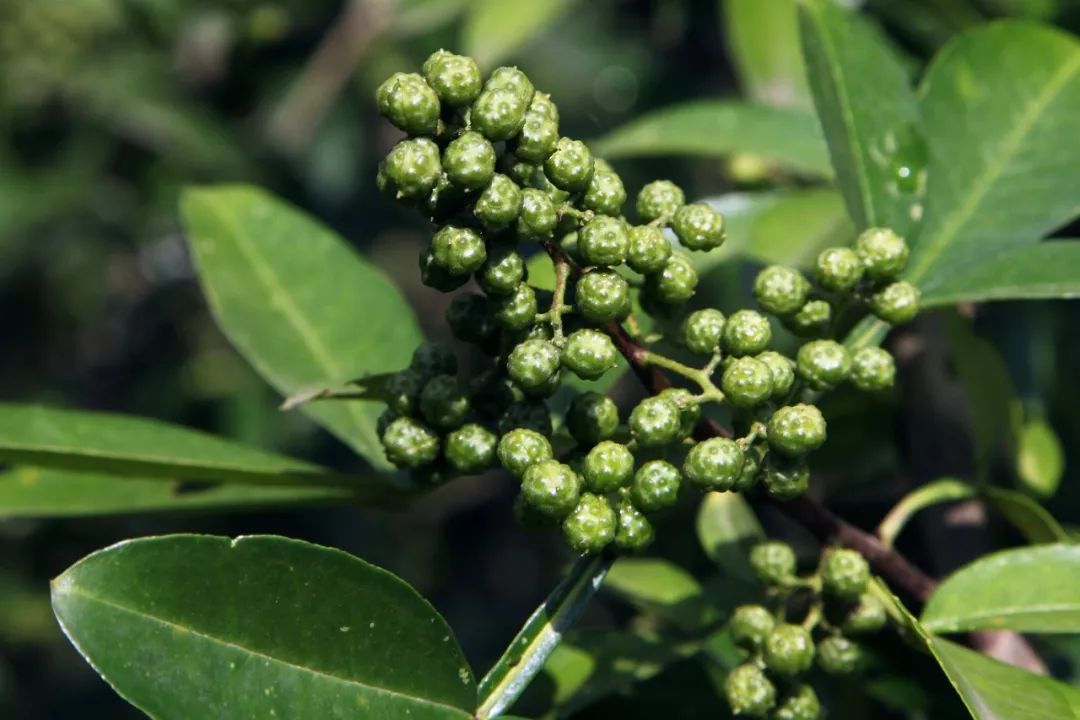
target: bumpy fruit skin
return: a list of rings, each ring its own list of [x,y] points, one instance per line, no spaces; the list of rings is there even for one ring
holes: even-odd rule
[[[529,429],[549,438],[554,430],[550,412],[542,400],[530,399],[512,402],[502,414],[498,421],[499,432],[504,434],[518,428]]]
[[[821,570],[822,590],[828,595],[845,600],[856,600],[862,595],[866,588],[870,578],[870,570],[867,562],[860,553],[853,550],[839,548],[831,551],[827,554]]]
[[[853,606],[849,608],[841,623],[840,627],[843,632],[852,635],[869,634],[881,630],[887,622],[888,618],[884,605],[876,596],[864,593]]]
[[[871,347],[860,349],[853,355],[852,362],[851,381],[858,389],[866,391],[877,391],[887,389],[895,383],[896,368],[894,360],[891,354],[882,348]]]
[[[856,672],[862,664],[863,660],[862,650],[858,644],[841,635],[837,635],[823,639],[818,645],[817,650],[819,667],[828,674],[837,675],[846,675]]]
[[[483,347],[491,341],[497,329],[488,299],[478,293],[460,293],[453,298],[447,308],[445,318],[455,337],[463,341],[472,343]]]
[[[522,493],[526,501],[534,508],[546,516],[554,518],[562,518],[569,514],[579,501],[581,481],[570,467],[555,460],[546,460],[531,466],[524,472],[522,484]]]
[[[811,667],[814,657],[814,644],[809,632],[800,625],[782,624],[774,628],[764,642],[764,660],[769,670],[779,675],[791,677],[801,674]]]
[[[831,247],[823,250],[816,259],[815,268],[815,277],[819,285],[826,290],[840,293],[847,292],[854,288],[862,278],[863,272],[862,260],[854,250],[842,247]]]
[[[791,315],[782,318],[783,325],[793,333],[801,337],[810,337],[819,336],[826,333],[832,320],[832,307],[826,300],[814,299],[806,302],[801,308]]]
[[[453,469],[462,473],[475,473],[489,468],[494,464],[498,439],[496,435],[481,425],[474,423],[468,423],[446,435],[444,447],[444,456]]]
[[[558,347],[546,340],[534,339],[520,343],[511,351],[507,364],[507,371],[511,379],[525,391],[538,389],[550,383],[559,371],[560,361],[560,353]]]
[[[722,336],[722,345],[724,350],[733,356],[737,357],[757,354],[766,349],[772,337],[771,327],[767,318],[762,314],[752,310],[739,310],[729,316],[725,324]]]
[[[612,217],[601,215],[589,221],[580,231],[578,249],[581,257],[588,266],[616,266],[625,262],[629,246],[629,239],[625,227],[621,221]]]
[[[496,153],[490,141],[477,132],[466,132],[448,144],[443,154],[442,165],[450,181],[464,189],[475,190],[487,186],[493,179],[495,172]]]
[[[679,438],[685,438],[691,435],[702,416],[701,408],[695,400],[693,394],[683,388],[670,387],[660,392],[657,396],[673,402],[679,410],[680,416],[680,427]]]
[[[680,208],[675,212],[672,222],[672,229],[681,244],[689,250],[698,251],[706,251],[719,247],[725,240],[725,229],[723,216],[718,213],[705,203],[694,203]]]
[[[630,413],[629,423],[633,436],[640,446],[648,448],[665,446],[677,440],[681,433],[681,417],[679,407],[671,400],[658,396],[644,398]]]
[[[771,452],[767,457],[762,477],[762,481],[768,494],[778,500],[790,500],[803,494],[809,487],[810,475],[808,466],[804,458],[792,459]]]
[[[555,150],[544,162],[544,172],[546,176],[555,187],[568,192],[578,192],[586,189],[592,177],[594,170],[594,160],[586,145],[582,142],[563,137],[558,142]]]
[[[495,174],[492,178],[490,183],[478,197],[473,209],[475,217],[489,230],[502,230],[517,220],[522,206],[522,192],[519,186],[511,179],[505,175]]]
[[[538,308],[535,292],[527,283],[520,282],[510,295],[497,298],[492,307],[494,320],[504,328],[514,331],[522,331],[534,326]]]
[[[820,447],[826,439],[827,427],[824,417],[815,405],[799,404],[779,408],[772,414],[767,426],[768,443],[772,449],[790,457],[800,457]]]
[[[443,168],[439,158],[438,146],[428,138],[414,138],[399,142],[388,154],[385,160],[384,172],[401,197],[418,197],[432,191],[438,183],[442,175]]]
[[[444,345],[434,342],[423,342],[417,347],[412,356],[409,367],[426,380],[437,375],[456,375],[458,368],[457,358],[451,350]]]
[[[610,337],[604,333],[590,329],[582,329],[573,332],[567,337],[562,356],[562,364],[584,380],[596,380],[617,364],[618,351]]]
[[[530,106],[525,116],[524,124],[513,145],[514,154],[519,158],[531,163],[542,163],[555,151],[559,137],[558,123]]]
[[[458,427],[464,422],[471,408],[470,400],[455,377],[447,375],[433,377],[424,386],[419,397],[419,408],[425,420],[434,427],[445,430],[450,430]]]
[[[520,132],[524,124],[527,104],[519,94],[508,88],[485,88],[473,104],[470,117],[474,128],[489,140],[493,142],[510,140]]]
[[[683,464],[683,474],[695,485],[703,490],[727,491],[733,488],[743,467],[744,454],[734,441],[726,438],[711,438],[697,443],[687,454]]]
[[[818,720],[821,716],[821,707],[820,702],[812,687],[806,684],[800,684],[792,690],[782,699],[780,705],[773,711],[772,720]]]
[[[487,256],[485,243],[482,237],[471,229],[446,225],[439,230],[433,236],[431,249],[435,263],[451,275],[469,275],[478,269],[485,261]]]
[[[563,522],[563,534],[569,546],[576,552],[582,554],[598,553],[615,539],[617,527],[617,516],[615,510],[606,498],[589,493],[584,493],[575,507]]]
[[[732,670],[725,679],[724,688],[725,697],[734,715],[758,718],[764,718],[776,703],[776,688],[763,671],[753,664],[747,663]]]
[[[778,316],[786,316],[797,312],[807,301],[810,290],[810,284],[798,270],[780,265],[772,265],[765,268],[756,276],[753,288],[753,292],[758,303],[765,311]]]
[[[438,50],[427,58],[422,67],[423,76],[442,102],[455,107],[467,105],[474,101],[482,90],[482,77],[478,65],[472,58],[454,54],[444,50]]]
[[[775,351],[766,351],[757,355],[756,359],[766,365],[769,369],[772,380],[772,395],[773,399],[785,397],[791,391],[795,377],[795,365],[789,358]]]
[[[672,247],[659,228],[652,226],[633,226],[629,232],[629,243],[626,262],[634,271],[643,274],[651,274],[662,271],[672,254]]]
[[[681,479],[680,471],[669,462],[662,460],[652,460],[643,464],[634,475],[630,490],[630,496],[635,507],[646,513],[652,512],[672,506],[677,502]]]
[[[550,95],[536,90],[533,94],[529,107],[529,111],[540,115],[547,118],[557,124],[560,119],[559,111],[555,103],[551,99]]]
[[[478,284],[490,296],[504,296],[514,293],[525,276],[525,263],[521,256],[510,248],[502,247],[489,251],[486,261],[476,272],[475,276]]]
[[[380,113],[400,129],[410,135],[433,135],[438,128],[440,109],[439,97],[419,74],[411,73],[395,73],[376,90],[376,101]]]
[[[738,357],[726,367],[721,378],[721,387],[728,401],[734,406],[747,408],[756,406],[768,400],[773,392],[771,371],[767,365],[752,357]]]
[[[388,379],[383,390],[383,395],[388,408],[396,414],[405,415],[410,415],[416,412],[419,396],[428,378],[415,370],[409,368],[395,374]]]
[[[658,272],[647,276],[645,288],[656,300],[668,306],[680,306],[694,296],[699,278],[693,267],[685,257],[678,255],[672,255],[665,263],[663,268]]]
[[[826,390],[834,388],[843,382],[848,376],[851,370],[851,357],[847,349],[840,343],[830,340],[816,340],[805,343],[798,351],[796,358],[796,373],[813,388],[819,390]]]
[[[915,286],[906,281],[898,281],[890,284],[870,297],[869,306],[877,317],[891,324],[896,325],[904,324],[914,319],[919,312],[921,293]]]
[[[398,417],[388,425],[382,437],[382,441],[387,458],[397,467],[415,468],[432,463],[438,458],[440,450],[440,440],[438,435],[423,423],[408,417]]]
[[[715,309],[707,308],[690,313],[681,325],[680,334],[683,344],[693,352],[705,355],[710,355],[719,351],[719,345],[725,322],[725,315],[720,311]]]
[[[625,279],[611,271],[594,271],[585,274],[576,283],[575,304],[580,313],[589,321],[600,323],[619,318],[630,305],[629,286]]]
[[[762,448],[753,446],[744,453],[744,461],[742,469],[732,489],[737,492],[745,492],[750,490],[756,486],[758,482],[764,455]]]
[[[601,441],[590,450],[583,461],[582,472],[586,487],[591,491],[600,494],[606,494],[628,485],[633,475],[634,465],[634,456],[625,445],[610,441]]]
[[[486,89],[509,89],[519,96],[527,104],[532,102],[534,96],[535,88],[525,73],[515,66],[502,66],[492,71],[485,86]]]
[[[515,428],[502,436],[498,443],[497,450],[498,459],[503,468],[516,477],[521,478],[528,468],[539,463],[553,458],[553,450],[550,443],[544,435],[527,428]]]
[[[619,502],[616,509],[617,515],[617,528],[614,542],[618,549],[629,552],[637,552],[646,548],[653,542],[655,535],[654,529],[648,519],[629,501],[625,499]]]
[[[781,585],[794,578],[796,569],[796,556],[791,546],[786,543],[777,541],[767,541],[756,545],[751,551],[749,558],[752,570],[761,581],[768,585]]]
[[[542,191],[531,188],[523,190],[522,203],[517,224],[517,232],[524,238],[542,238],[550,236],[554,230],[558,220],[555,207],[549,195]]]
[[[566,413],[566,425],[573,438],[584,446],[593,445],[614,435],[619,425],[619,413],[615,402],[610,398],[598,392],[588,391],[575,396]]]
[[[599,214],[614,216],[620,215],[627,198],[625,188],[619,175],[610,171],[601,172],[597,167],[584,194],[582,201],[585,207]]]
[[[728,625],[732,638],[736,645],[748,651],[752,652],[762,647],[766,639],[775,627],[775,619],[768,609],[759,605],[744,605],[735,609],[731,616]]]
[[[854,246],[855,251],[861,260],[867,277],[876,280],[889,280],[898,276],[905,267],[909,253],[907,245],[903,239],[891,230],[886,228],[869,228],[856,238]]]
[[[636,199],[635,208],[640,219],[644,222],[649,222],[663,218],[672,218],[675,214],[685,203],[685,195],[679,186],[668,180],[656,180],[642,187]]]
[[[470,279],[465,275],[452,275],[436,263],[433,253],[429,247],[419,254],[419,266],[421,277],[421,282],[426,286],[444,292],[450,292],[464,285]]]

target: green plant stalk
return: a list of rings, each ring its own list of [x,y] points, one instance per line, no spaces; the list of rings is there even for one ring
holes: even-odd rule
[[[975,497],[977,493],[976,489],[967,483],[953,479],[943,479],[921,487],[905,496],[891,509],[879,525],[876,533],[885,547],[892,548],[895,540],[911,517],[921,510],[936,504]]]
[[[643,354],[642,361],[646,364],[665,369],[694,382],[701,388],[703,400],[721,402],[725,395],[713,382],[707,370],[708,366],[703,369],[694,368],[662,355],[650,351]]]
[[[547,659],[579,616],[600,587],[615,558],[614,554],[606,552],[580,559],[565,578],[533,613],[509,645],[503,655],[482,679],[478,687],[479,706],[474,716],[480,720],[496,717],[508,710],[543,667]]]

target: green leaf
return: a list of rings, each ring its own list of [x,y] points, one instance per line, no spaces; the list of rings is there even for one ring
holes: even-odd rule
[[[0,474],[0,519],[93,516],[156,512],[218,512],[294,506],[312,503],[348,503],[356,497],[347,489],[264,486],[237,484],[184,483],[156,478],[142,478],[89,473],[80,473],[30,467],[20,467]]]
[[[832,0],[806,0],[799,5],[801,34],[810,84],[838,181],[856,228],[861,229],[871,226],[890,226],[903,235],[911,223],[918,195],[897,189],[893,169],[897,156],[919,155],[917,105],[904,70],[874,34],[851,13],[841,8]]]
[[[741,494],[726,492],[710,492],[702,499],[697,518],[697,534],[705,553],[727,573],[746,582],[756,582],[756,577],[750,566],[748,558],[750,550],[755,544],[764,539],[765,535],[755,513]]]
[[[667,107],[644,115],[589,143],[596,153],[607,158],[641,157],[663,155],[689,155],[697,157],[720,157],[737,152],[750,153],[772,159],[804,173],[820,177],[830,175],[829,162],[818,124],[813,115],[799,111],[749,104],[737,101],[709,100],[691,102]]]
[[[531,0],[525,3],[509,3],[504,0],[472,0],[462,31],[462,45],[464,53],[475,58],[482,67],[491,67],[526,44],[551,24],[574,4],[574,0]]]
[[[645,612],[653,613],[687,630],[698,628],[714,619],[718,612],[707,599],[702,585],[684,569],[660,558],[624,557],[617,561],[607,576],[604,587]]]
[[[1018,529],[1032,544],[1069,541],[1068,534],[1047,510],[1033,499],[1019,492],[991,487],[984,490],[986,498],[1008,522]]]
[[[1028,22],[1006,21],[986,25],[956,37],[934,60],[919,90],[929,155],[927,198],[923,228],[913,246],[907,275],[931,293],[985,258],[996,258],[1011,249],[1032,243],[1079,214],[1080,204],[1075,188],[1080,184],[1080,146],[1074,140],[1080,132],[1080,43],[1065,33]]]
[[[1080,633],[1080,545],[1056,544],[1003,551],[986,556],[962,568],[942,582],[923,610],[921,621],[932,632],[960,632],[982,629],[1008,629],[1024,632],[1047,633]]]
[[[1080,240],[1055,240],[1009,250],[994,258],[965,267],[958,267],[946,282],[929,290],[923,295],[922,304],[925,308],[965,301],[1026,300],[1035,299],[1080,298]]]
[[[1061,442],[1051,426],[1042,419],[1036,419],[1025,424],[1019,433],[1016,467],[1018,477],[1024,488],[1033,492],[1042,497],[1050,497],[1056,492],[1064,470],[1064,450]]]
[[[186,190],[182,202],[184,223],[203,289],[219,326],[253,367],[286,397],[318,387],[333,386],[360,376],[398,370],[406,365],[421,337],[410,307],[382,272],[356,256],[338,236],[299,211],[257,188],[225,185]],[[304,411],[377,467],[388,468],[376,434],[377,405],[351,402],[306,404]]]
[[[977,494],[975,488],[966,482],[953,478],[942,478],[917,488],[903,497],[889,512],[879,525],[877,534],[885,545],[891,547],[907,522],[918,512],[934,505],[973,497]]]
[[[796,107],[810,109],[812,106],[801,49],[795,0],[722,0],[723,26],[726,43],[743,92],[758,102],[779,107]]]
[[[475,703],[475,682],[446,622],[410,587],[394,575],[342,552],[284,538],[261,536],[238,538],[178,535],[123,542],[88,556],[52,582],[53,609],[65,633],[82,654],[121,695],[152,717],[162,720],[198,718],[422,718],[467,720]]]

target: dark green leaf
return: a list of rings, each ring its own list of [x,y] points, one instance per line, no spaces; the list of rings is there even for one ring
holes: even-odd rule
[[[469,667],[444,620],[412,588],[391,574],[339,551],[282,538],[259,536],[235,539],[200,536],[167,536],[124,542],[84,558],[52,583],[53,608],[66,634],[85,657],[119,693],[150,716],[161,720],[203,718],[419,718],[467,720],[475,703],[475,685]]]
[[[808,108],[812,106],[801,49],[795,0],[722,0],[725,39],[743,91],[756,101],[775,106]]]
[[[748,556],[753,545],[764,539],[765,535],[752,508],[740,494],[727,492],[710,492],[704,498],[700,506],[697,521],[698,538],[706,554],[728,574],[748,582],[755,582],[756,577],[749,565]]]
[[[1032,543],[1050,543],[1068,541],[1069,537],[1067,533],[1047,510],[1033,499],[1019,492],[991,487],[985,490],[986,498],[1006,520],[1015,527]]]
[[[1056,492],[1064,470],[1064,451],[1061,441],[1050,425],[1043,420],[1037,419],[1024,424],[1018,438],[1018,449],[1016,461],[1017,475],[1024,488],[1042,497],[1050,497]]]
[[[507,56],[526,44],[545,29],[574,4],[575,0],[531,0],[525,3],[509,3],[504,0],[472,0],[462,32],[462,47],[464,53],[475,58],[482,67],[490,68]]]
[[[927,291],[923,297],[923,307],[931,307],[966,301],[1014,300],[1080,297],[1080,241],[1055,241],[1010,249],[998,257],[963,268],[957,268],[947,281]]]

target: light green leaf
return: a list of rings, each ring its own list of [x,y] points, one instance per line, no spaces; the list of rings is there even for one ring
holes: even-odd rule
[[[727,492],[710,492],[702,499],[697,518],[698,538],[706,554],[728,574],[748,582],[756,582],[756,577],[750,566],[748,558],[750,550],[754,545],[766,537],[753,510],[741,494]]]
[[[65,633],[87,660],[126,699],[157,720],[268,718],[419,718],[468,720],[475,703],[475,682],[447,623],[411,587],[393,575],[343,552],[283,538],[260,536],[235,539],[178,535],[122,542],[85,558],[52,582],[53,609]]]
[[[966,301],[981,301],[1074,298],[1080,297],[1080,240],[1055,240],[1008,250],[999,256],[985,261],[977,262],[969,267],[958,267],[946,282],[927,291],[922,297],[922,306],[926,308]]]
[[[1043,420],[1037,419],[1024,424],[1019,436],[1016,463],[1017,475],[1023,487],[1043,497],[1050,497],[1056,492],[1064,470],[1064,451],[1060,440],[1050,425]]]
[[[632,557],[623,557],[616,562],[607,576],[604,587],[644,611],[653,613],[685,629],[697,628],[715,618],[717,611],[705,597],[704,589],[698,581],[684,569],[660,558]]]
[[[984,491],[986,498],[1007,521],[1015,527],[1033,544],[1061,542],[1070,540],[1068,534],[1047,510],[1033,499],[1019,492],[991,487]]]
[[[923,610],[921,621],[932,632],[960,632],[982,629],[1009,629],[1022,632],[1051,633],[1080,633],[1080,545],[1056,544],[1008,550],[986,556],[962,568],[942,582]]]
[[[920,102],[929,150],[927,201],[923,228],[913,247],[907,276],[930,292],[952,282],[954,276],[987,258],[995,258],[1013,248],[1031,244],[1080,213],[1080,198],[1074,189],[1080,184],[1080,146],[1074,140],[1080,132],[1080,43],[1068,34],[1027,22],[1005,21],[986,25],[955,38],[934,60],[920,88]]]
[[[590,147],[599,155],[608,158],[640,157],[663,155],[690,155],[698,157],[718,157],[737,152],[763,156],[810,175],[829,176],[830,168],[820,129],[813,115],[801,111],[775,108],[736,101],[710,100],[690,102],[667,107],[644,115],[590,143]]]
[[[251,365],[285,397],[319,387],[333,386],[361,376],[404,368],[421,337],[410,307],[382,272],[359,258],[338,236],[299,211],[259,189],[243,186],[217,186],[186,190],[182,203],[184,223],[205,295],[220,327]],[[376,422],[380,409],[372,403],[309,403],[302,410],[379,468],[388,468],[376,434]]]
[[[796,107],[810,109],[812,105],[801,49],[795,0],[722,0],[724,35],[742,90],[757,102],[780,107]]]
[[[918,202],[918,194],[899,190],[894,177],[894,166],[899,156],[918,156],[921,145],[918,136],[918,114],[915,98],[903,69],[876,36],[851,13],[841,8],[832,0],[806,0],[799,5],[801,34],[810,84],[838,181],[856,228],[886,225],[905,235]]]
[[[544,30],[573,5],[575,0],[532,0],[523,3],[507,2],[503,0],[472,0],[462,31],[462,45],[464,53],[475,58],[482,67],[490,68],[507,56],[512,54]]]

